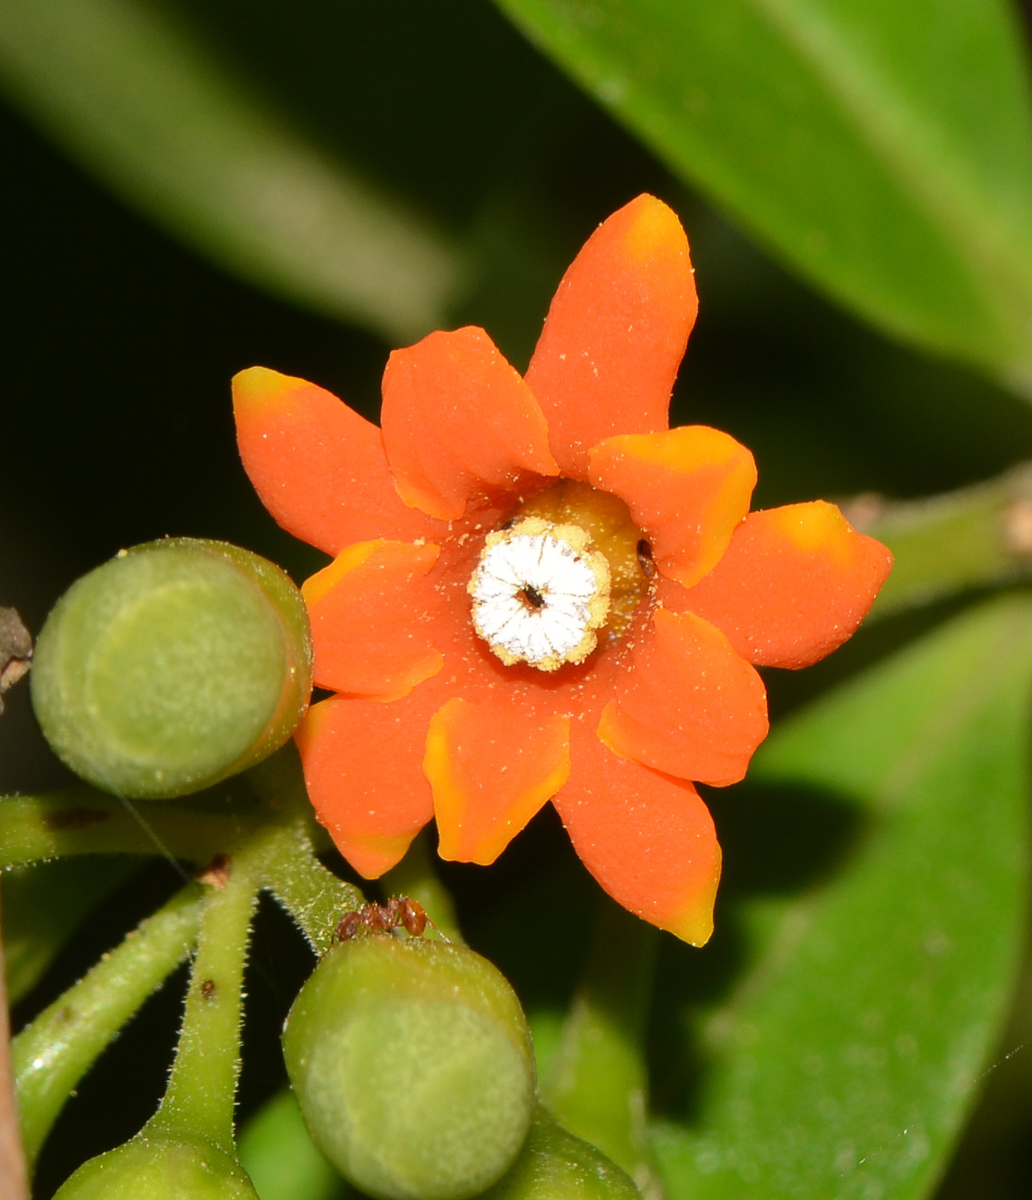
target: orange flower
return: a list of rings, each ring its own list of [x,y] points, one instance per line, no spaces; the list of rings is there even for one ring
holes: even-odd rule
[[[837,508],[822,501],[748,513],[756,475],[751,453],[727,435],[701,425],[668,429],[669,396],[698,307],[687,243],[676,215],[658,200],[642,195],[597,228],[561,282],[525,380],[477,327],[436,333],[390,357],[384,380],[381,430],[317,386],[258,367],[233,381],[243,464],[265,504],[284,529],[336,557],[304,585],[315,637],[316,683],[338,694],[313,706],[298,734],[309,795],[342,853],[362,875],[374,879],[400,860],[416,832],[436,816],[443,858],[488,864],[551,798],[581,858],[604,889],[630,911],[696,945],[709,938],[721,858],[713,824],[691,781],[723,786],[739,780],[768,729],[764,687],[754,665],[804,667],[832,651],[855,630],[888,573],[892,558],[881,544],[852,530]]]

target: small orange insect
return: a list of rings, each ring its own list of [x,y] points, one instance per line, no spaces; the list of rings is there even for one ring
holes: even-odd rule
[[[433,925],[422,906],[416,901],[408,897],[390,898],[385,905],[371,903],[359,910],[346,913],[338,925],[335,934],[335,941],[340,942],[351,940],[362,931],[369,933],[386,932],[394,928],[403,927],[413,937],[422,936],[428,924]]]

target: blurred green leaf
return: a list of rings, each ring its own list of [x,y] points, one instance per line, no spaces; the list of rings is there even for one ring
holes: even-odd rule
[[[1032,127],[1025,63],[1014,14],[1001,0],[655,0],[496,0],[526,32],[681,174],[727,206],[761,239],[833,295],[898,336],[978,363],[1026,392],[1032,389]]]
[[[597,1148],[632,1177],[644,1196],[660,1196],[646,1142],[647,1070],[643,1051],[644,1035],[652,993],[658,934],[656,930],[603,895],[589,953],[563,1029],[540,1087],[543,1101],[566,1130]]]
[[[742,929],[749,965],[719,1006],[692,1017],[704,1059],[700,1089],[688,1126],[660,1125],[656,1144],[672,1197],[710,1198],[914,1198],[925,1196],[937,1177],[986,1066],[1019,966],[1026,901],[1028,853],[1028,705],[1032,667],[1032,600],[1025,596],[1000,599],[962,617],[783,724],[755,763],[762,782],[822,796],[826,805],[857,806],[862,814],[860,837],[830,880],[790,899],[748,898],[723,919]]]
[[[13,1005],[30,992],[73,933],[100,900],[116,888],[138,865],[139,860],[128,856],[114,857],[88,857],[31,864],[13,868],[3,874],[3,940],[8,998]]]
[[[438,325],[459,284],[462,268],[457,250],[422,217],[375,187],[302,135],[158,7],[143,0],[0,0],[0,87],[86,167],[158,221],[245,278],[317,310],[360,323],[395,340],[409,340]]]
[[[244,1126],[239,1143],[240,1160],[251,1179],[260,1200],[341,1200],[348,1196],[357,1195],[329,1164],[311,1141],[292,1091],[285,1087],[265,1103]]]

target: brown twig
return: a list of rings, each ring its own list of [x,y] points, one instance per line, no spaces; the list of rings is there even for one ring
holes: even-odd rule
[[[10,1032],[6,994],[2,945],[0,945],[0,1195],[7,1200],[28,1200],[29,1195],[25,1160],[20,1137],[18,1114],[9,1052]]]
[[[3,693],[21,679],[28,671],[32,654],[32,639],[15,609],[7,607],[0,607],[0,714],[3,710]]]

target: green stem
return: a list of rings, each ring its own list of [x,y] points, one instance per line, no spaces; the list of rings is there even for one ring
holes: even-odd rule
[[[630,1174],[646,1198],[662,1194],[649,1158],[646,1142],[647,1080],[644,1045],[653,984],[658,931],[604,897],[583,975],[541,1089],[546,1104],[566,1130],[591,1143]]]
[[[317,954],[325,953],[330,947],[337,926],[344,913],[363,907],[366,901],[359,889],[338,879],[317,860],[313,843],[321,828],[316,826],[305,786],[299,757],[293,744],[289,744],[248,773],[250,784],[269,809],[278,812],[283,825],[276,850],[266,861],[263,884],[291,915]]]
[[[365,903],[365,898],[357,888],[338,879],[317,860],[303,828],[294,827],[281,841],[278,855],[267,866],[263,883],[293,918],[317,954],[321,955],[329,949],[337,926],[344,913],[361,908]]]
[[[34,1162],[48,1133],[71,1092],[118,1031],[188,953],[197,934],[203,905],[201,886],[193,884],[185,888],[140,926],[43,1012],[12,1041],[12,1053],[24,1143],[29,1162]]]
[[[175,855],[212,864],[203,886],[194,883],[150,919],[16,1039],[14,1052],[27,1149],[33,1160],[71,1090],[125,1021],[198,940],[176,1057],[166,1095],[147,1128],[154,1133],[199,1135],[232,1155],[235,1093],[239,1072],[243,977],[252,916],[259,891],[268,886],[294,916],[318,953],[328,948],[341,914],[364,903],[359,890],[337,879],[317,861],[312,845],[313,821],[294,752],[287,749],[249,773],[249,782],[233,792],[250,798],[228,810],[211,811],[218,795],[180,804],[147,805],[147,822]],[[5,832],[5,850],[15,862],[62,853],[153,852],[152,840],[117,800],[87,790],[68,795],[6,800],[0,804],[0,828]],[[228,851],[224,864],[217,866],[214,855]],[[256,804],[250,786],[262,800]]]
[[[845,514],[858,529],[883,541],[894,552],[895,566],[872,611],[872,616],[883,616],[970,589],[1000,586],[1032,577],[1032,466],[1023,465],[987,482],[949,493],[908,502],[888,503],[875,496],[859,497],[844,506]]]
[[[167,1090],[157,1113],[147,1125],[148,1132],[199,1134],[230,1155],[234,1153],[234,1115],[236,1086],[240,1067],[240,1032],[242,1016],[242,988],[250,925],[260,885],[263,860],[280,830],[273,830],[270,836],[257,835],[228,856],[225,881],[209,885],[176,1054]]]
[[[386,896],[408,896],[421,904],[438,930],[451,941],[463,943],[452,898],[435,871],[426,832],[415,838],[402,861],[382,876],[380,882]]]
[[[39,797],[0,797],[0,869],[50,858],[99,853],[156,854],[159,842],[173,857],[203,864],[263,819],[255,805],[214,808],[212,800],[147,802],[144,817],[153,837],[119,799],[83,788]]]

